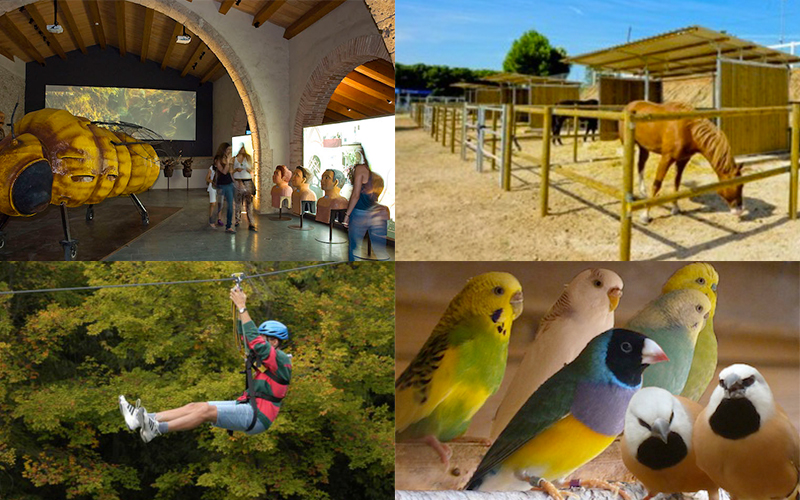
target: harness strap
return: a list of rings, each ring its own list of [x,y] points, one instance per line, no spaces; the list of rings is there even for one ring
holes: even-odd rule
[[[251,422],[246,431],[249,432],[255,427],[257,420],[258,412],[252,375],[252,367],[255,361],[255,354],[251,351],[247,358],[245,370],[246,384],[246,388],[248,395],[249,402],[253,411],[253,417]]]

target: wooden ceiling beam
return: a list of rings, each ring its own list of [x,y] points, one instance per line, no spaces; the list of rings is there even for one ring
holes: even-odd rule
[[[335,92],[331,97],[330,101],[335,102],[339,104],[353,109],[369,117],[378,116],[383,116],[387,114],[392,114],[380,109],[374,108],[359,100],[352,99],[337,92]]]
[[[25,9],[30,15],[33,20],[42,31],[49,44],[50,49],[62,59],[66,61],[67,57],[65,52],[56,38],[53,34],[47,31],[47,23],[34,4],[30,4],[25,7]]]
[[[87,0],[87,5],[89,6],[90,18],[90,22],[96,38],[101,48],[102,49],[106,49],[106,41],[99,8],[97,0]]]
[[[286,29],[283,35],[285,39],[290,39],[303,31],[312,25],[342,4],[346,0],[329,0],[316,3],[312,8]]]
[[[9,52],[1,46],[0,47],[0,55],[5,57],[9,59],[10,61],[14,62],[14,55]]]
[[[146,60],[149,49],[149,43],[151,35],[155,11],[149,8],[145,8],[145,19],[141,52],[140,59],[143,64]]]
[[[175,47],[176,43],[176,38],[181,32],[181,24],[176,21],[173,30],[171,37],[169,41],[169,44],[161,63],[161,70],[165,69],[168,61]]]
[[[393,114],[395,109],[394,104],[387,102],[387,98],[378,98],[367,94],[344,83],[338,86],[333,94],[340,94],[350,99],[365,103],[366,104],[373,108],[378,109],[389,114]]]
[[[286,2],[286,0],[268,0],[253,18],[253,24],[256,28],[260,26],[271,18]]]
[[[368,117],[367,115],[358,111],[353,108],[350,108],[346,106],[333,101],[329,101],[327,108],[337,113],[348,117],[352,119],[363,119]]]
[[[16,45],[32,59],[38,61],[41,65],[45,65],[45,59],[22,33],[15,25],[13,21],[9,19],[7,15],[0,16],[0,26],[7,35],[12,41]]]
[[[349,121],[352,119],[348,117],[335,112],[327,108],[324,113],[325,121],[322,123],[329,123]]]
[[[235,2],[235,0],[223,0],[221,4],[219,10],[220,14],[226,15]]]
[[[192,68],[192,67],[199,59],[203,51],[208,51],[206,44],[201,41],[196,49],[185,66],[181,73],[181,77],[185,77]]]
[[[211,79],[212,76],[223,67],[221,62],[217,61],[202,77],[200,81],[201,84],[206,82]]]
[[[380,99],[394,99],[394,88],[388,86],[355,72],[351,72],[341,81],[344,83],[363,92]]]
[[[76,46],[80,49],[82,53],[86,54],[87,52],[86,46],[84,42],[72,13],[69,3],[64,0],[62,0],[59,6],[62,12],[64,20],[65,20],[70,34],[75,42]]]
[[[377,60],[368,62],[356,68],[355,71],[364,75],[370,78],[393,88],[395,85],[395,74],[394,67],[390,64],[388,64],[381,60]]]
[[[123,58],[126,54],[126,28],[125,7],[126,1],[116,1],[115,3],[116,18],[118,42],[118,46],[120,54]]]

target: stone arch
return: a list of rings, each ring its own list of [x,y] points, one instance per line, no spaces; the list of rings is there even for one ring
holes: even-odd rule
[[[303,131],[304,127],[323,124],[324,113],[330,99],[336,88],[345,76],[358,66],[375,59],[382,59],[392,63],[391,57],[381,36],[377,34],[356,37],[340,45],[325,56],[318,64],[309,77],[297,108],[290,144],[290,165],[302,165]]]
[[[253,137],[254,165],[258,173],[262,162],[268,167],[273,162],[266,122],[266,116],[252,84],[253,80],[247,68],[220,32],[198,14],[181,3],[168,0],[127,0],[127,1],[150,8],[180,23],[184,24],[193,32],[199,36],[224,66],[231,78],[244,106]],[[0,0],[0,15],[38,1],[39,0]]]

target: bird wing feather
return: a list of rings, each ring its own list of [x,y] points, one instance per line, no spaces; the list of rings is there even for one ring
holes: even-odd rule
[[[478,468],[473,476],[472,481],[480,478],[502,462],[521,447],[560,420],[569,414],[580,375],[577,370],[562,369],[545,382],[525,403],[511,420],[483,458]]]

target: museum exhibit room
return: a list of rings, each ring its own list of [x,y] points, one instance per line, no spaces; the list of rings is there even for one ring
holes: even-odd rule
[[[394,83],[394,1],[381,0],[5,0],[0,3],[0,260],[392,260],[394,256]]]

